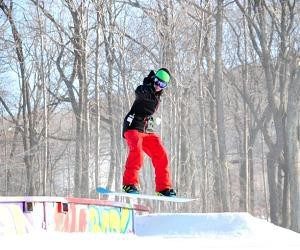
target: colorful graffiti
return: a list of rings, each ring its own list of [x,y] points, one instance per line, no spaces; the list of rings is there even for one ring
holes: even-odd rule
[[[91,199],[79,199],[72,201],[63,198],[43,197],[0,197],[0,235],[15,234],[24,234],[34,230],[58,231],[63,232],[83,232],[106,233],[133,233],[134,227],[134,212],[136,208],[126,203],[112,203],[108,205],[106,201],[102,201]],[[30,204],[30,209],[25,209],[26,203]],[[62,210],[62,204],[67,205]]]
[[[9,204],[6,205],[4,205],[0,206],[0,235],[25,234],[29,231],[29,226],[23,213],[19,205]]]
[[[122,233],[126,233],[130,231],[132,231],[132,213],[129,209],[113,208],[106,208],[94,206],[89,207],[89,232],[105,232]]]
[[[54,221],[55,231],[70,232],[85,232],[87,223],[86,220],[87,216],[86,209],[87,206],[72,204],[70,204],[68,213],[62,213],[57,211],[57,208],[54,214]]]
[[[128,233],[133,231],[133,214],[132,210],[125,208],[121,208],[107,207],[91,205],[90,206],[84,205],[80,205],[70,204],[68,213],[55,213],[55,231],[74,232],[83,232],[122,233]]]

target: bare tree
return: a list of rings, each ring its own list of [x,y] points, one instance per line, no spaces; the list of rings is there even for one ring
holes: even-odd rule
[[[299,120],[299,112],[300,98],[299,100],[300,92],[300,63],[299,57],[295,56],[291,58],[291,61],[293,69],[291,72],[288,94],[286,131],[287,139],[287,155],[288,169],[290,185],[290,192],[291,212],[290,210],[291,229],[297,232],[300,232],[300,174],[299,155],[300,149],[299,140],[300,142],[299,133]]]
[[[23,51],[22,39],[15,22],[13,14],[13,3],[11,0],[8,7],[3,1],[0,4],[1,9],[8,19],[10,24],[11,30],[13,36],[15,51],[20,71],[20,75],[22,90],[22,116],[23,122],[22,129],[22,133],[24,152],[24,160],[26,167],[26,184],[25,193],[29,195],[34,195],[33,176],[33,162],[34,152],[36,144],[36,135],[33,120],[32,108],[30,100],[30,88],[28,80],[26,73],[25,57]],[[16,125],[19,125],[15,118]]]
[[[120,166],[117,166],[117,162],[116,157],[117,157],[116,150],[116,127],[114,119],[113,104],[113,70],[115,62],[114,57],[115,52],[114,45],[115,44],[114,29],[116,20],[115,11],[115,4],[111,1],[106,2],[108,3],[104,3],[103,7],[107,13],[107,21],[104,15],[102,17],[100,21],[101,23],[101,27],[104,40],[105,52],[106,59],[108,70],[106,82],[107,110],[109,123],[110,139],[110,167],[108,179],[107,186],[110,189],[114,180],[116,171]]]
[[[95,101],[96,105],[95,132],[95,150],[94,148],[95,156],[94,162],[95,166],[95,174],[94,172],[95,180],[95,187],[98,187],[99,181],[99,176],[100,154],[100,139],[101,117],[100,113],[101,109],[100,94],[99,70],[100,64],[99,66],[100,46],[100,42],[101,16],[103,16],[103,1],[95,1],[96,19],[97,23],[96,26],[96,31],[95,64]]]
[[[286,99],[288,87],[287,75],[290,70],[287,62],[290,52],[288,49],[291,45],[288,41],[292,41],[293,29],[295,22],[294,18],[295,2],[281,1],[272,6],[264,1],[258,1],[249,3],[248,7],[243,6],[239,1],[235,1],[238,6],[247,18],[250,37],[253,46],[260,60],[264,70],[265,80],[265,86],[267,95],[268,107],[272,115],[272,120],[274,121],[275,139],[268,127],[269,124],[265,123],[262,129],[269,151],[267,158],[268,170],[268,176],[270,195],[270,200],[271,220],[276,224],[287,223],[286,209],[288,201],[288,171],[287,167],[285,130],[286,124]],[[274,47],[277,47],[279,52],[274,61],[272,53]],[[275,14],[273,7],[280,11],[279,18]],[[279,36],[279,42],[276,44],[275,35]],[[275,25],[273,26],[268,26],[269,20]]]
[[[222,66],[223,64],[222,60],[223,22],[223,12],[224,4],[223,0],[218,0],[217,3],[216,24],[215,49],[215,64],[214,79],[216,95],[216,110],[217,132],[218,137],[219,159],[218,168],[216,177],[217,191],[217,199],[221,201],[223,211],[230,211],[229,202],[229,191],[228,170],[226,164],[226,153],[225,132],[224,115],[223,92]]]

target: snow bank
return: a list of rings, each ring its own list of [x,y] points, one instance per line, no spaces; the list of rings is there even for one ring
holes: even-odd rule
[[[16,236],[0,237],[1,249],[24,249],[37,250],[70,249],[74,250],[99,249],[120,250],[124,249],[137,250],[145,249],[158,250],[162,249],[183,250],[203,250],[207,249],[222,250],[264,250],[268,249],[273,250],[300,250],[300,234],[276,226],[263,220],[255,218],[245,213],[226,213],[224,214],[155,214],[135,217],[135,225],[136,235],[132,234],[92,233],[68,233],[50,232],[26,234],[21,236]]]
[[[191,213],[186,214],[182,213],[183,214],[156,214],[141,216],[137,216],[135,220],[135,233],[140,236],[157,236],[161,235],[174,237],[178,236],[203,237],[209,238],[230,236],[243,237],[265,237],[268,235],[284,237],[284,235],[291,238],[300,240],[300,235],[289,230],[278,227],[266,221],[254,217],[247,213],[209,213],[205,214]]]

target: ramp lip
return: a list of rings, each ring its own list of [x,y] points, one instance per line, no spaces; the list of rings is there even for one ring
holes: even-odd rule
[[[0,203],[4,203],[19,202],[67,202],[66,198],[62,197],[46,196],[0,196]]]
[[[71,203],[87,205],[98,205],[114,207],[125,208],[143,212],[150,212],[150,208],[146,206],[138,204],[131,204],[120,202],[105,200],[96,199],[88,198],[66,197],[43,196],[0,196],[0,204],[12,203],[31,202],[52,202]]]

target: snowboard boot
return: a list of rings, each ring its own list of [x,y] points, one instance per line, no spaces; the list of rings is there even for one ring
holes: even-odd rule
[[[163,196],[174,197],[176,196],[176,192],[172,189],[170,189],[168,188],[163,190],[155,193],[159,196]]]
[[[133,185],[123,185],[123,191],[127,193],[135,194],[139,194],[140,193],[137,187]]]

